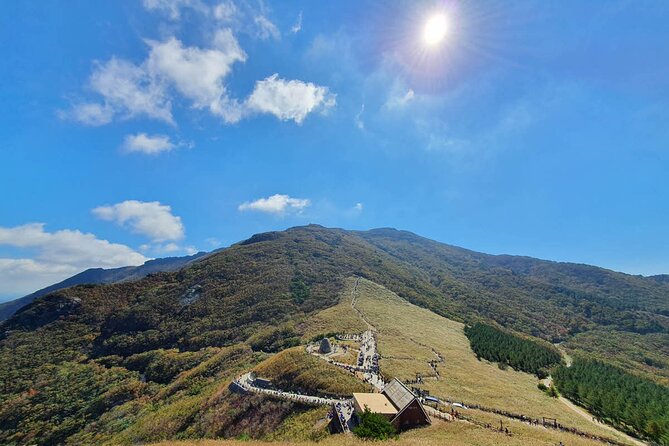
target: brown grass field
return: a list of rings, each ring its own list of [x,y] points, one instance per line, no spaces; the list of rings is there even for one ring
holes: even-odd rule
[[[382,373],[389,378],[412,379],[419,373],[426,377],[434,374],[427,362],[437,358],[436,351],[445,360],[437,366],[441,376],[439,380],[427,378],[421,387],[442,398],[504,410],[537,418],[545,417],[557,419],[561,424],[594,434],[632,443],[626,435],[613,431],[583,416],[556,399],[547,396],[537,388],[537,379],[532,375],[510,369],[500,370],[496,364],[477,360],[464,333],[464,324],[447,319],[409,303],[383,287],[360,278],[356,306],[377,330],[378,346],[381,357],[380,365]],[[339,331],[339,317],[345,318],[347,326],[355,326],[351,319],[351,292],[355,279],[350,279],[338,305],[323,312],[314,319],[319,331]],[[582,438],[519,423],[524,436],[528,432],[538,430],[558,444],[562,434],[571,437],[568,444],[576,444]],[[498,424],[500,416],[494,416]],[[480,417],[482,413],[471,412]]]

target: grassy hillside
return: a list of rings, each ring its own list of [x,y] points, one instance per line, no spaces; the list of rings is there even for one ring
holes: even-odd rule
[[[639,358],[623,348],[614,353],[603,341],[594,345],[594,354],[629,362],[637,372],[656,378],[666,369],[665,354],[653,347],[667,336],[667,293],[669,285],[666,281],[629,276],[595,268],[518,258],[488,256],[426,240],[412,234],[391,230],[376,230],[362,233],[310,226],[259,235],[197,261],[177,272],[152,274],[140,280],[108,285],[79,285],[41,297],[0,325],[0,444],[101,444],[107,442],[133,443],[177,438],[232,437],[247,432],[260,439],[307,409],[276,401],[266,405],[259,399],[240,399],[226,390],[233,375],[252,368],[273,354],[321,333],[361,330],[365,326],[339,298],[349,296],[348,279],[354,275],[366,278],[367,295],[358,306],[379,329],[383,370],[389,374],[412,379],[417,371],[428,376],[437,351],[446,361],[439,369],[453,378],[428,383],[426,387],[435,393],[521,411],[529,408],[541,414],[579,423],[539,391],[530,376],[509,370],[505,372],[472,356],[460,321],[492,320],[518,331],[552,340],[567,340],[566,347],[585,348],[582,337],[605,330],[620,336],[629,336],[649,354]]]
[[[545,417],[556,418],[562,424],[599,435],[613,436],[609,430],[568,409],[558,400],[549,397],[538,389],[536,376],[510,369],[502,370],[495,364],[476,358],[464,333],[464,325],[442,317],[407,302],[388,290],[369,281],[361,280],[359,286],[359,295],[356,306],[378,331],[378,348],[381,356],[380,365],[382,372],[389,377],[398,377],[402,379],[414,379],[419,372],[425,379],[425,384],[419,386],[442,398],[474,404],[538,418]],[[428,363],[439,357],[444,359],[436,366],[441,376],[439,380],[432,378],[435,374]],[[342,308],[350,308],[350,301],[341,303]],[[624,436],[618,436],[618,440],[625,440]],[[353,279],[347,285],[352,288]]]
[[[271,379],[273,384],[283,390],[297,391],[301,393],[331,397],[344,397],[349,396],[354,392],[368,392],[372,391],[371,385],[367,385],[341,369],[306,353],[303,347],[296,347],[291,349],[285,350],[260,364],[254,369],[259,376]]]

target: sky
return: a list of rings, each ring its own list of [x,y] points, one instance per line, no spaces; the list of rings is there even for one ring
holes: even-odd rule
[[[413,1],[113,0],[25,1],[3,4],[0,31],[0,301],[21,296],[90,268],[141,264],[151,258],[191,254],[227,246],[257,233],[313,223],[350,229],[393,227],[473,250],[593,264],[628,273],[649,275],[669,272],[669,7],[668,1]],[[426,36],[426,25],[438,19],[437,35]]]

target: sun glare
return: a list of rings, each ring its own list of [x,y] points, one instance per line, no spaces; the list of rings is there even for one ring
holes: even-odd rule
[[[433,46],[441,42],[446,36],[448,29],[448,22],[446,16],[442,13],[435,13],[429,17],[424,26],[423,33],[423,39],[426,44],[430,46]]]

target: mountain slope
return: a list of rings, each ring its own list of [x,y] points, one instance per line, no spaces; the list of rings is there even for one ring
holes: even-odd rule
[[[139,279],[153,273],[175,271],[183,267],[189,263],[207,254],[201,252],[190,256],[161,258],[150,260],[139,266],[129,266],[109,269],[97,268],[91,268],[62,281],[39,290],[26,296],[0,304],[0,321],[6,320],[18,310],[40,297],[61,289],[83,284],[106,284]]]
[[[398,260],[417,267],[426,273],[430,282],[440,289],[445,297],[461,303],[469,309],[526,332],[560,341],[567,335],[582,331],[596,325],[615,326],[622,330],[640,333],[666,332],[669,325],[669,285],[655,279],[629,275],[592,266],[539,260],[527,257],[502,255],[496,256],[479,253],[447,245],[417,236],[408,232],[382,229],[360,233],[361,237]],[[502,306],[513,306],[519,313],[511,316]],[[542,317],[542,311],[547,311],[551,318]],[[555,320],[556,313],[564,313]]]
[[[456,321],[489,320],[544,339],[571,341],[574,333],[597,333],[605,329],[617,334],[634,334],[643,347],[648,337],[667,337],[668,286],[660,281],[621,274],[597,268],[512,257],[490,256],[434,242],[406,232],[385,229],[361,232],[311,226],[256,235],[235,245],[196,260],[177,271],[152,274],[139,280],[101,285],[79,285],[42,296],[0,325],[0,426],[0,443],[17,444],[102,443],[121,434],[130,443],[157,440],[164,438],[233,435],[232,423],[248,422],[250,432],[270,416],[258,401],[240,400],[226,391],[228,380],[274,353],[303,342],[315,315],[335,311],[350,276],[360,276],[417,305]],[[660,379],[669,368],[662,354],[646,365],[643,359],[625,356],[616,360],[629,362],[639,372]],[[303,408],[278,405],[270,424],[277,427],[292,413]],[[233,417],[227,411],[243,405],[240,418]]]

